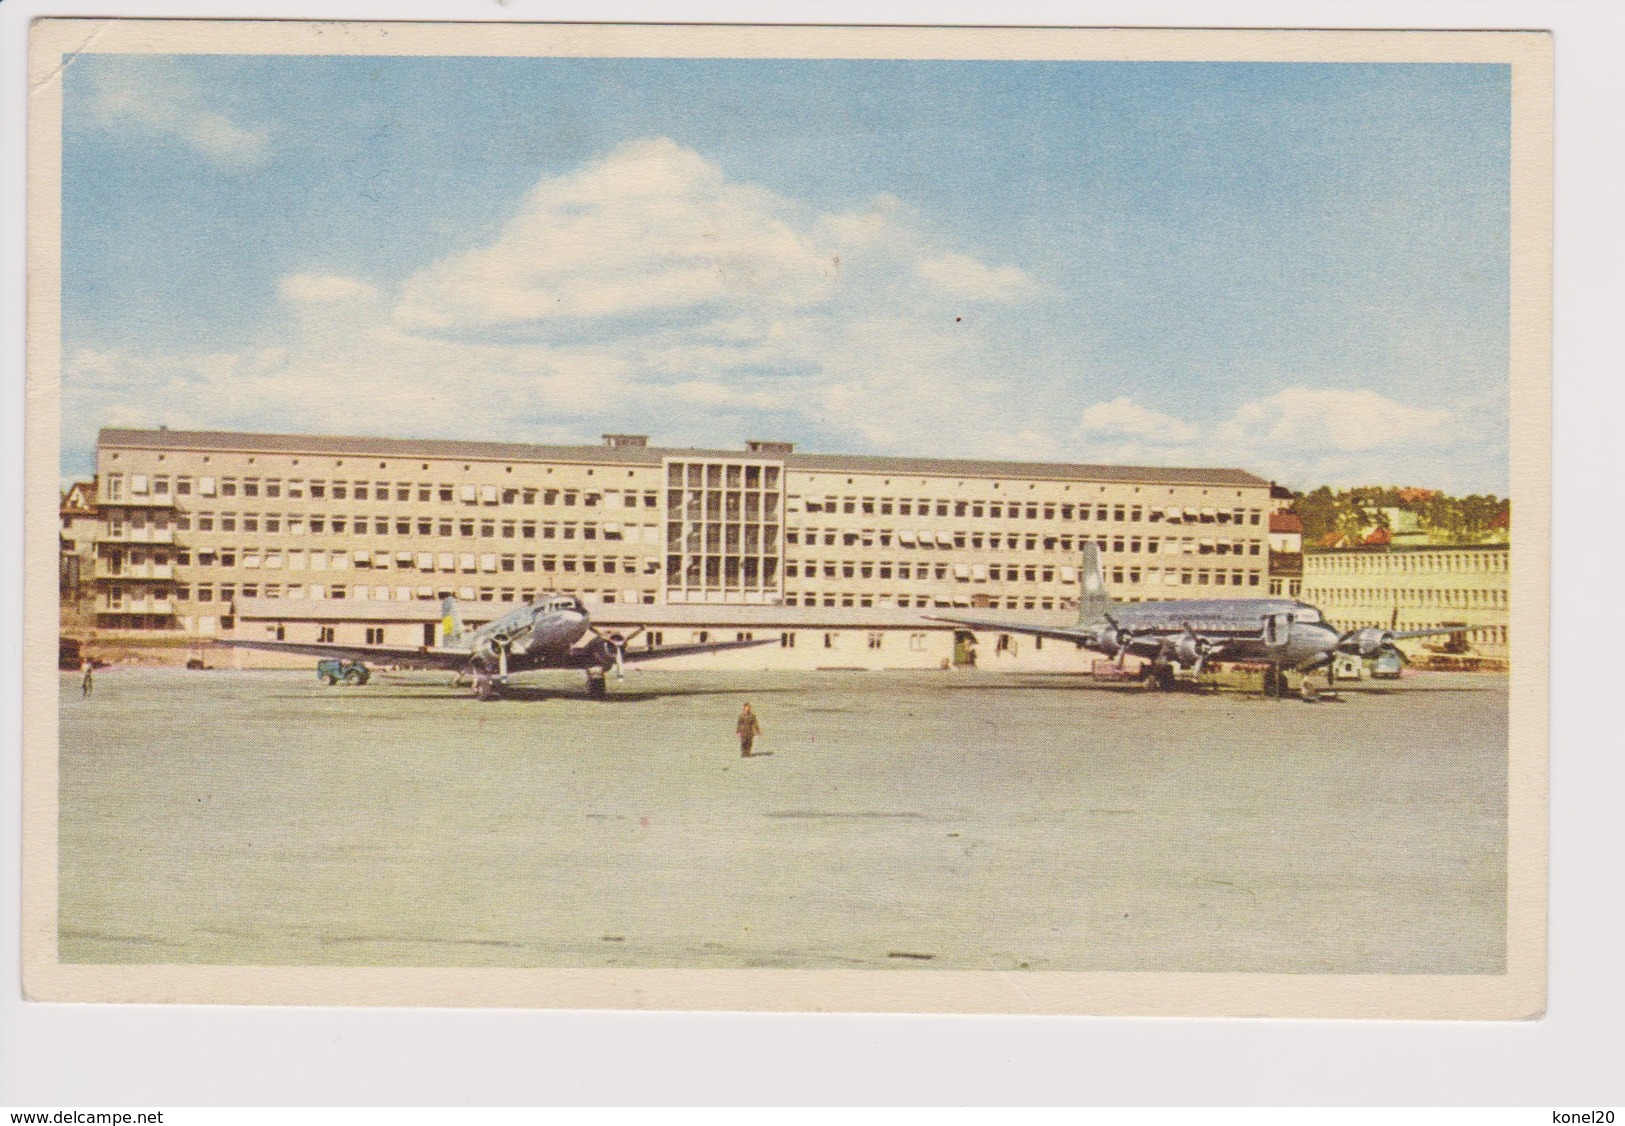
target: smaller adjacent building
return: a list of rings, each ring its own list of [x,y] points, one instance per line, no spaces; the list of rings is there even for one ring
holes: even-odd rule
[[[100,517],[96,499],[96,480],[74,482],[61,496],[59,506],[59,594],[63,602],[74,603],[91,593]]]
[[[1413,647],[1424,644],[1493,660],[1505,660],[1509,653],[1510,583],[1510,546],[1503,543],[1462,546],[1388,544],[1340,550],[1310,551],[1302,556],[1302,600],[1318,607],[1329,620],[1345,629],[1369,627],[1419,629],[1466,625],[1465,643],[1446,638],[1427,643],[1406,643]]]

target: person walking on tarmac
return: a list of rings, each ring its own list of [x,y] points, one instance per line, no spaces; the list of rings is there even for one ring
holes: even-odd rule
[[[82,665],[82,698],[87,698],[91,696],[93,691],[93,663],[87,658]]]
[[[745,703],[736,723],[736,732],[739,738],[742,757],[753,757],[753,746],[755,737],[761,733],[761,728],[758,720],[749,703]]]

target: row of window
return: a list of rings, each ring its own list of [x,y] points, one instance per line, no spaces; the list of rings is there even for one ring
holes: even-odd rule
[[[659,570],[658,559],[641,560],[635,557],[477,553],[389,552],[344,551],[337,552],[265,550],[249,547],[211,549],[177,553],[176,562],[185,567],[193,558],[197,567],[233,567],[299,570],[389,570],[452,573],[553,573],[656,574]]]
[[[1371,571],[1427,574],[1442,573],[1505,572],[1509,570],[1509,552],[1504,550],[1487,551],[1358,553],[1332,555],[1311,553],[1306,558],[1306,569],[1316,572],[1345,573],[1359,573]]]
[[[811,529],[786,531],[786,546],[904,547],[924,549],[1021,550],[1072,553],[1091,541],[1103,552],[1156,554],[1163,549],[1173,554],[1262,555],[1263,540],[1238,540],[1213,537],[1100,536],[1044,535],[1033,533],[930,532],[909,530],[897,531],[840,531]]]
[[[1258,587],[1262,581],[1259,573],[1236,570],[1195,569],[1163,570],[1134,568],[1109,568],[1105,573],[1108,582],[1121,586],[1185,586]],[[940,565],[929,569],[915,568],[912,581],[936,581],[1053,582],[1055,577],[1047,570],[1022,569],[1001,579],[977,580],[969,573],[957,573]],[[786,594],[786,604],[795,605],[797,598],[808,599],[802,605],[819,605],[818,598],[835,596],[827,593],[798,591]],[[832,573],[827,569],[820,575],[802,571],[799,579],[867,578],[871,576],[848,573]],[[916,597],[922,606],[928,595],[897,595],[901,598]],[[908,582],[910,575],[900,572],[895,578]],[[886,580],[887,575],[875,575],[876,579]]]
[[[409,482],[294,480],[275,478],[200,477],[133,474],[107,474],[105,478],[104,501],[115,504],[128,498],[183,496],[355,500],[390,502],[429,502],[492,505],[552,505],[593,507],[656,508],[659,504],[658,490],[595,490],[561,487],[517,487],[488,485]]]
[[[1056,502],[1011,502],[932,499],[902,499],[867,497],[789,497],[786,511],[813,513],[986,518],[990,519],[1069,520],[1104,522],[1156,522],[1260,526],[1263,510],[1242,507],[1222,509],[1211,507],[1153,506],[1142,504],[1080,504]]]
[[[787,606],[838,608],[859,608],[942,609],[966,605],[968,600],[957,600],[941,596],[897,594],[806,592],[798,592],[784,596],[783,604]],[[976,607],[989,609],[1032,610],[1076,609],[1076,599],[1036,596],[1025,596],[978,598]]]
[[[466,602],[531,602],[547,591],[534,588],[476,587],[443,588],[426,586],[377,586],[346,584],[265,583],[220,584],[199,583],[146,591],[138,587],[113,586],[109,588],[104,603],[105,608],[114,611],[127,608],[133,599],[172,599],[176,602],[230,603],[239,598],[252,598],[372,601],[437,601],[450,596]],[[572,588],[578,595],[605,603],[655,604],[657,592],[650,590],[603,590]]]
[[[667,466],[667,485],[672,488],[709,489],[777,489],[781,472],[780,466],[760,463],[692,462],[670,462]]]
[[[385,535],[450,538],[471,538],[597,540],[659,544],[660,525],[623,523],[615,521],[567,522],[524,520],[464,519],[448,517],[256,513],[226,513],[200,512],[191,515],[177,514],[173,524],[178,531],[304,535]],[[110,520],[109,531],[118,537],[123,522]],[[154,527],[168,527],[166,522],[155,522]],[[131,526],[145,526],[136,521]]]
[[[1417,587],[1413,588],[1328,588],[1323,590],[1311,588],[1309,596],[1313,601],[1330,606],[1376,603],[1382,605],[1473,607],[1504,607],[1509,605],[1509,591],[1505,588],[1471,589]]]

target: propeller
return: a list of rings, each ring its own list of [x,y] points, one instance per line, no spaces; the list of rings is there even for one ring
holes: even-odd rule
[[[1349,630],[1340,635],[1328,654],[1338,652],[1350,653],[1363,658],[1369,658],[1391,653],[1404,665],[1410,665],[1409,657],[1398,647],[1394,636],[1398,613],[1397,605],[1391,616],[1390,625],[1387,630],[1380,630],[1374,627],[1366,627]]]
[[[629,636],[617,632],[606,635],[595,627],[589,627],[600,644],[606,647],[610,655],[613,669],[617,680],[624,680],[624,654],[626,647],[631,641],[645,630],[645,626],[640,625]]]
[[[1103,615],[1110,628],[1111,634],[1111,641],[1117,645],[1114,660],[1121,666],[1124,657],[1135,638],[1133,632],[1124,628],[1109,613]]]
[[[1197,634],[1190,622],[1186,621],[1181,624],[1189,644],[1189,650],[1195,654],[1193,671],[1196,676],[1200,676],[1207,660],[1213,649],[1213,642],[1209,639]]]

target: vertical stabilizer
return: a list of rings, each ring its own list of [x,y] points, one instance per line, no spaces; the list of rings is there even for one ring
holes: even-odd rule
[[[455,598],[447,597],[442,600],[440,631],[440,646],[444,648],[460,640],[466,631]]]
[[[1078,627],[1093,627],[1107,624],[1107,616],[1113,601],[1107,592],[1102,570],[1098,546],[1093,540],[1084,542],[1079,577],[1079,608]]]

